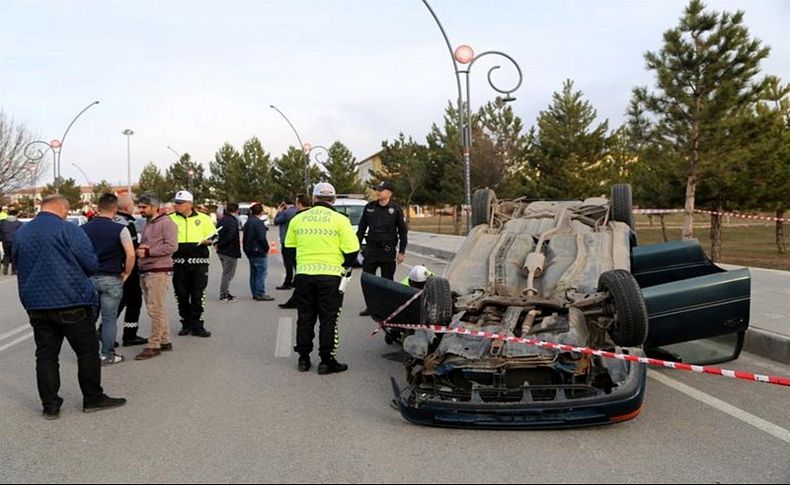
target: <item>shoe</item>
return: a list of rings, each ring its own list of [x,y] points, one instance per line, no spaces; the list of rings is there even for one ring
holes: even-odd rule
[[[263,294],[263,295],[252,298],[257,301],[274,301],[275,299],[269,295],[267,294]]]
[[[42,415],[46,420],[54,420],[60,418],[60,413],[61,407],[64,401],[63,399],[59,397],[58,400],[59,403],[54,407],[48,409],[46,406],[43,410]]]
[[[366,308],[366,309],[359,313],[359,316],[370,316],[371,314],[370,310]]]
[[[288,302],[282,304],[278,304],[278,307],[284,309],[296,309],[297,307],[295,304]]]
[[[116,354],[110,357],[102,356],[101,359],[101,367],[105,367],[121,363],[126,359],[121,355]]]
[[[137,336],[138,327],[134,327],[132,328],[124,328],[122,341],[124,347],[135,346],[140,345],[144,345],[148,343],[148,339]]]
[[[348,370],[348,365],[339,363],[335,359],[331,359],[331,360],[321,363],[318,368],[318,375],[325,375],[344,372]]]
[[[309,357],[300,357],[298,361],[298,371],[301,372],[307,372],[310,370],[311,366],[311,362]]]
[[[223,303],[236,302],[237,298],[233,295],[227,294],[228,295],[223,295],[221,296],[219,301]]]
[[[103,410],[115,408],[125,405],[127,401],[125,398],[112,398],[108,396],[103,394],[101,399],[99,401],[92,403],[84,403],[83,410],[84,413],[90,413]]]
[[[134,360],[145,360],[161,355],[161,349],[146,348],[136,356]]]
[[[161,344],[161,346],[159,350],[163,352],[168,352],[173,350],[173,346],[172,343],[167,343],[165,344]]]
[[[179,336],[184,336],[189,335],[193,332],[192,331],[189,327],[182,327],[182,328],[178,333]]]
[[[294,286],[289,284],[284,284],[275,288],[277,289],[275,290],[290,290],[294,288]]]
[[[207,338],[211,336],[211,332],[206,330],[207,329],[200,327],[202,328],[194,329],[191,332],[192,336],[202,337],[203,338]]]
[[[58,408],[54,410],[45,410],[42,412],[42,416],[43,416],[45,420],[54,420],[59,418],[60,416],[60,408]]]

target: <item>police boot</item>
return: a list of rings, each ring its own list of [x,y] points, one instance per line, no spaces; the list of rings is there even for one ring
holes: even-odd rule
[[[344,372],[348,369],[348,365],[337,362],[334,357],[327,359],[322,359],[322,363],[318,366],[318,375],[325,375]]]
[[[201,337],[206,338],[211,336],[211,332],[206,330],[204,327],[204,321],[200,320],[200,321],[196,322],[191,332],[193,336]]]
[[[301,372],[307,372],[309,371],[311,367],[311,363],[309,355],[301,355],[298,360],[298,371]]]
[[[123,330],[123,336],[122,341],[124,347],[148,344],[148,339],[137,336],[138,326],[134,327],[125,327]]]
[[[193,327],[192,323],[186,320],[181,320],[182,328],[179,332],[178,335],[180,336],[184,336],[189,335],[192,331],[192,327]]]

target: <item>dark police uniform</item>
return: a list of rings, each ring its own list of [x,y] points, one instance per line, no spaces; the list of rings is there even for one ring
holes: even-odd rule
[[[407,243],[407,227],[403,210],[397,205],[391,201],[387,206],[381,206],[376,200],[366,205],[358,227],[357,237],[360,242],[365,239],[367,244],[364,253],[363,271],[374,275],[377,269],[381,267],[381,276],[387,279],[393,280],[396,268],[396,251],[405,254]]]

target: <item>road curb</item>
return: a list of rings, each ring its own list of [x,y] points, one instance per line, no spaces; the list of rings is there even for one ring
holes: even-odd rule
[[[744,350],[753,354],[785,364],[790,364],[790,337],[772,332],[754,328],[750,328],[747,332],[744,346]]]
[[[754,354],[761,357],[785,364],[790,364],[790,337],[776,333],[752,327],[747,332],[744,347],[744,351]],[[438,249],[422,244],[415,244],[409,243],[409,251],[417,255],[427,256],[449,261],[455,256],[455,252],[447,250]]]

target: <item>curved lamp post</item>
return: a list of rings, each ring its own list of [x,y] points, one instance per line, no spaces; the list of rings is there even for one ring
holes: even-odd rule
[[[489,69],[487,77],[490,86],[496,91],[505,96],[501,99],[506,102],[514,101],[513,93],[522,85],[523,75],[520,67],[516,61],[509,55],[499,51],[487,51],[475,56],[474,50],[469,45],[461,45],[454,50],[450,41],[438,17],[427,0],[422,1],[431,14],[443,35],[452,59],[457,84],[458,96],[458,110],[463,158],[465,202],[464,211],[468,213],[471,207],[470,151],[472,138],[471,129],[470,80],[469,75],[472,67],[477,60],[487,56],[498,56],[511,63],[517,71],[518,79],[515,85],[509,89],[503,89],[494,83],[492,74],[502,66],[497,65]],[[470,228],[470,218],[467,213],[467,233]],[[462,88],[462,76],[465,84],[465,94]],[[466,67],[462,69],[459,64]]]
[[[307,155],[308,162],[308,166],[306,170],[309,174],[309,164],[310,160],[315,160],[315,162],[325,168],[325,163],[331,159],[330,151],[326,147],[319,145],[314,146],[309,143],[305,143],[303,147],[304,150]]]
[[[67,127],[60,140],[56,139],[49,142],[39,140],[33,141],[27,144],[24,149],[25,156],[32,161],[39,162],[43,157],[45,152],[40,150],[37,153],[29,152],[29,149],[38,144],[43,145],[52,151],[53,155],[53,162],[54,184],[56,193],[59,193],[61,174],[61,162],[62,148],[66,138],[70,130],[79,117],[89,109],[95,105],[99,104],[99,101],[94,101],[80,111],[72,120]]]
[[[180,161],[181,157],[181,154],[175,150],[175,149],[168,145],[168,146],[165,147],[172,152],[177,156],[177,161]]]
[[[302,148],[305,152],[305,162],[306,164],[304,181],[305,189],[305,194],[309,193],[309,164],[310,160],[309,156],[309,150],[305,150],[305,147],[310,145],[302,142],[302,140],[298,132],[294,126],[288,118],[283,112],[273,105],[270,105],[270,107],[280,114],[290,126],[296,137],[298,142],[298,146]]]

